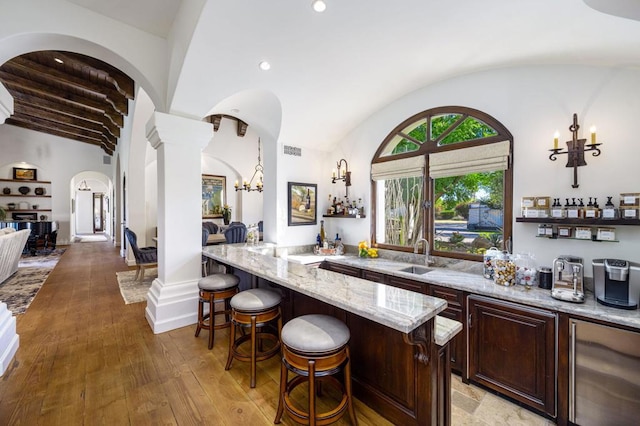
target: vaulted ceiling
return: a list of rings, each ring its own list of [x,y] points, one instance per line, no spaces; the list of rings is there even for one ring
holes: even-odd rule
[[[122,72],[106,63],[90,57],[69,52],[51,51],[38,51],[15,57],[0,66],[0,81],[14,97],[14,113],[5,123],[99,146],[108,154],[112,155],[118,142],[124,122],[124,117],[129,113],[129,101],[134,99],[134,81]]]

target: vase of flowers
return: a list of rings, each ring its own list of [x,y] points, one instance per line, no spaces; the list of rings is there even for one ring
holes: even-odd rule
[[[231,208],[228,204],[224,204],[222,211],[223,220],[225,225],[227,225],[230,223],[231,215]]]
[[[361,241],[358,245],[359,257],[368,258],[377,258],[378,256],[378,250],[375,248],[370,248],[367,242],[365,241]]]

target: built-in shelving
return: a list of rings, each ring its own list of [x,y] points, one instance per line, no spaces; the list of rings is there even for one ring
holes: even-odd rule
[[[542,236],[540,235],[535,237],[540,238],[552,239],[563,240],[568,240],[589,241],[599,242],[612,243],[616,243],[620,241],[618,240],[600,240],[593,238],[589,239],[572,237],[560,237],[556,236],[552,237],[548,236]]]
[[[528,223],[551,224],[567,225],[604,226],[619,225],[640,226],[640,219],[580,219],[558,218],[531,218],[517,217],[515,222]]]
[[[367,216],[363,215],[341,215],[343,214],[327,215],[326,214],[322,217],[329,218],[364,218]]]

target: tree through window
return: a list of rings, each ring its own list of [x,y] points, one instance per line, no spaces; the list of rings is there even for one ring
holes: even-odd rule
[[[502,124],[483,112],[463,107],[442,107],[425,111],[410,118],[396,127],[381,144],[372,161],[375,228],[372,241],[381,247],[409,251],[420,238],[428,238],[433,253],[451,257],[477,259],[490,246],[502,248],[511,235],[512,177],[512,136]]]

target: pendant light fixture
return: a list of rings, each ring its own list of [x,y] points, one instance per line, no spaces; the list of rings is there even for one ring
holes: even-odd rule
[[[326,3],[322,0],[313,0],[312,3],[312,7],[315,11],[320,13],[325,11],[326,9]]]
[[[83,180],[79,186],[78,189],[78,191],[91,191],[91,189],[88,185],[86,181],[87,180]]]
[[[244,180],[241,186],[237,180],[236,181],[234,186],[236,191],[244,190],[249,192],[254,191],[263,192],[263,166],[261,162],[261,141],[259,137],[258,142],[258,162],[255,168],[254,174],[248,182]],[[253,187],[254,178],[256,180],[255,187]]]

